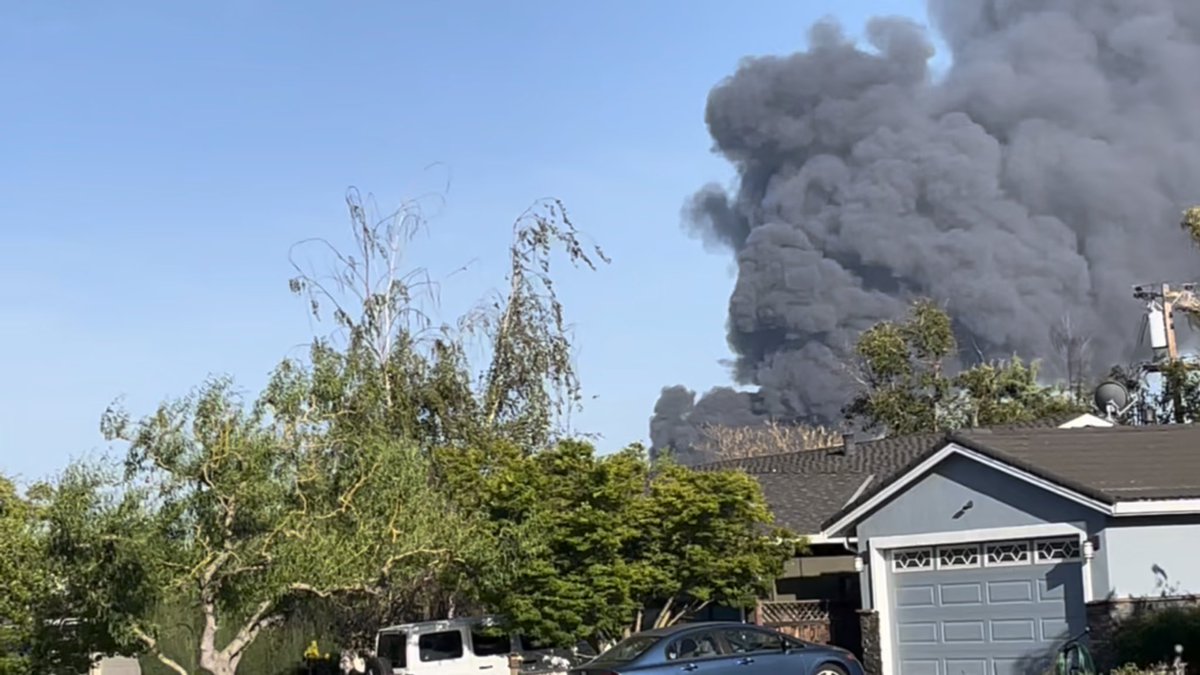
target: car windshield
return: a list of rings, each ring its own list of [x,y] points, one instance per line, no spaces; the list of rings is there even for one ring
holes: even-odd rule
[[[642,636],[633,636],[623,640],[605,652],[596,660],[610,662],[627,662],[636,659],[644,653],[660,639],[658,637]]]

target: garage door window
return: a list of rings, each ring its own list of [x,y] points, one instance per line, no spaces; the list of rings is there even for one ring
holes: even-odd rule
[[[980,545],[955,545],[955,546],[938,547],[937,564],[937,569],[968,569],[980,567]]]
[[[1082,561],[1081,541],[1075,537],[1028,540],[987,542],[980,544],[962,544],[894,550],[891,559],[892,571],[899,573],[920,571],[973,569],[983,567],[1001,567],[1057,564]]]
[[[899,572],[929,570],[934,568],[933,550],[929,548],[919,548],[917,549],[902,549],[894,552],[892,558],[892,566],[894,571]]]
[[[1027,541],[1015,541],[1011,542],[997,542],[985,544],[985,564],[990,567],[997,567],[1027,565],[1031,563],[1031,544]]]
[[[1036,563],[1041,564],[1053,564],[1080,560],[1080,541],[1076,538],[1042,540],[1035,542],[1036,548]]]

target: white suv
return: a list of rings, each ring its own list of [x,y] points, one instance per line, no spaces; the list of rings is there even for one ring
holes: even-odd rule
[[[395,675],[508,675],[508,655],[518,652],[523,657],[522,673],[564,673],[573,665],[565,656],[529,643],[526,639],[503,632],[493,617],[451,619],[398,625],[380,629],[376,637],[375,652],[378,657],[387,661]]]

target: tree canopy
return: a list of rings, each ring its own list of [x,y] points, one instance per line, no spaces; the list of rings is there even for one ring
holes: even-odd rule
[[[30,666],[29,655],[35,636],[38,618],[35,608],[37,599],[48,590],[42,547],[37,534],[37,522],[34,505],[24,498],[10,479],[0,475],[0,578],[3,582],[4,592],[0,594],[0,675],[25,673]]]
[[[173,596],[191,598],[202,617],[197,646],[199,667],[215,675],[233,674],[247,647],[265,630],[282,622],[300,600],[309,596],[378,595],[456,563],[472,547],[471,525],[432,485],[429,459],[406,441],[361,434],[350,447],[318,429],[304,428],[262,400],[246,406],[227,381],[215,380],[185,399],[164,404],[154,413],[136,422],[117,409],[109,412],[103,425],[108,437],[128,443],[121,508],[134,501],[150,505],[130,513],[140,524],[135,530],[107,531],[99,539],[115,542],[118,558],[97,560],[98,588],[116,587],[142,601],[132,607],[128,601],[104,598],[126,612],[109,618],[110,629],[140,641],[145,650],[181,674],[183,655],[165,653],[158,642],[162,629],[151,610]],[[87,552],[66,550],[75,559]]]
[[[669,462],[651,466],[642,447],[632,446],[609,456],[597,456],[591,444],[567,440],[533,455],[517,452],[455,455],[447,470],[459,498],[485,509],[498,539],[511,541],[516,551],[510,576],[484,580],[480,595],[524,633],[543,642],[568,645],[584,639],[598,646],[650,625],[670,625],[709,606],[748,607],[767,589],[795,549],[789,538],[773,530],[773,520],[755,479],[737,472],[699,472]]]
[[[846,417],[870,428],[882,428],[893,434],[909,434],[957,428],[1008,424],[1045,418],[1067,413],[1086,411],[1086,407],[1072,391],[1039,383],[1037,362],[1026,363],[1016,356],[1008,360],[986,362],[953,372],[958,348],[949,314],[929,300],[919,300],[913,304],[909,316],[902,321],[884,321],[863,333],[856,344],[857,370],[861,389],[844,409]]]
[[[122,461],[74,464],[36,503],[16,500],[0,489],[0,516],[20,521],[37,512],[36,526],[4,528],[17,542],[1,570],[17,569],[25,546],[66,590],[48,614],[76,618],[76,635],[93,633],[98,652],[144,653],[158,672],[234,674],[261,641],[290,628],[309,630],[314,607],[331,617],[321,643],[355,647],[383,623],[444,617],[457,611],[493,611],[541,642],[567,646],[583,639],[598,644],[618,638],[646,622],[671,623],[712,604],[746,606],[771,582],[794,545],[776,533],[756,481],[739,473],[699,473],[668,463],[652,465],[638,446],[601,457],[590,444],[573,439],[568,417],[580,400],[567,323],[550,272],[555,251],[584,268],[606,259],[600,249],[584,245],[559,202],[540,202],[515,222],[505,290],[456,321],[440,321],[426,310],[437,304],[428,275],[403,269],[404,250],[423,223],[419,205],[410,203],[381,217],[353,190],[347,200],[355,246],[344,252],[321,239],[304,242],[327,252],[332,272],[298,268],[290,290],[305,296],[315,317],[333,319],[334,333],[315,339],[305,359],[283,360],[260,394],[244,394],[228,378],[214,377],[192,392],[139,417],[114,404],[103,416],[102,431],[123,453]],[[37,622],[1,604],[23,631]],[[48,581],[29,574],[26,595]],[[481,345],[487,362],[474,364],[468,355]]]

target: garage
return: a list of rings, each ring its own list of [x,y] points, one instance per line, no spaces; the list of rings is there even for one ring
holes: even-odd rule
[[[1043,672],[1064,641],[1083,632],[1086,625],[1081,547],[1078,536],[1021,540],[996,541],[898,549],[889,552],[893,658],[895,675],[1010,675]]]

